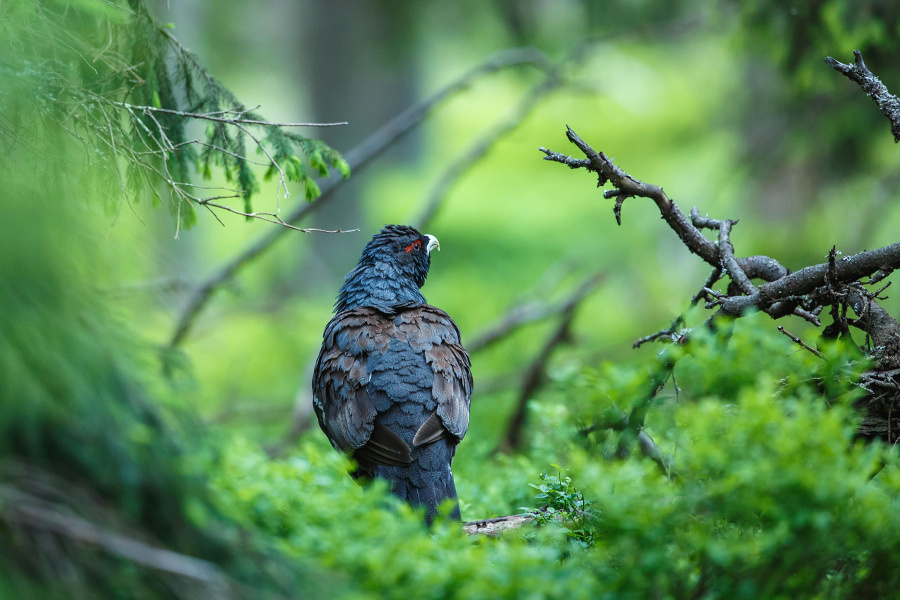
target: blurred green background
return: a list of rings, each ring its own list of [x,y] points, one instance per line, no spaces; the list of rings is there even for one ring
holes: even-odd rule
[[[332,201],[303,225],[361,230],[341,235],[289,233],[213,297],[183,344],[193,385],[188,401],[208,417],[241,427],[258,427],[266,440],[288,429],[295,395],[304,390],[336,290],[371,234],[384,224],[413,221],[449,166],[484,139],[493,139],[489,151],[454,180],[427,229],[443,243],[424,291],[430,302],[450,312],[468,340],[523,300],[561,297],[592,271],[604,271],[605,280],[577,313],[573,343],[553,356],[553,370],[573,362],[628,361],[657,348],[629,349],[633,340],[668,326],[703,283],[708,271],[662,222],[650,201],[626,201],[621,228],[589,175],[542,161],[538,146],[577,155],[564,136],[566,124],[635,177],[664,187],[686,213],[692,206],[714,217],[740,219],[733,240],[740,255],[768,254],[792,269],[823,261],[832,244],[847,255],[896,241],[900,212],[896,201],[898,156],[885,120],[859,89],[824,64],[826,54],[848,62],[857,48],[890,87],[896,68],[897,10],[883,3],[750,3],[530,1],[436,3],[370,2],[156,2],[155,13],[242,100],[271,119],[283,121],[349,121],[346,127],[305,131],[345,153],[393,117],[505,48],[531,46],[560,69],[561,84],[539,99],[513,128],[493,138],[493,128],[514,118],[546,75],[529,64],[485,76],[438,107],[417,129],[342,185]],[[183,292],[143,284],[176,280],[187,287],[233,257],[272,225],[223,215],[224,227],[202,212],[197,226],[173,239],[175,225],[166,211],[124,205],[102,238],[111,265],[100,283],[119,295],[116,304],[155,343],[166,344],[184,300]],[[473,360],[477,387],[470,447],[493,435],[523,371],[555,325],[546,323],[524,328]],[[255,199],[256,210],[276,210],[274,180]],[[284,206],[303,201],[297,188]]]
[[[40,397],[40,403],[8,402],[0,418],[11,454],[58,465],[60,447],[70,473],[117,456],[95,487],[123,498],[133,522],[166,522],[154,538],[187,552],[221,557],[200,542],[178,542],[180,518],[208,532],[220,512],[279,536],[296,536],[286,553],[293,558],[318,551],[298,515],[312,514],[316,499],[333,492],[336,505],[310,528],[378,504],[353,487],[314,421],[309,425],[309,376],[338,287],[372,234],[385,224],[415,222],[437,188],[441,204],[424,229],[441,240],[423,294],[457,320],[465,345],[519,305],[562,300],[592,273],[603,272],[602,282],[578,308],[569,340],[554,351],[531,401],[522,454],[495,455],[529,366],[557,326],[558,316],[525,326],[472,356],[475,385],[470,428],[454,463],[464,520],[516,513],[533,499],[527,484],[556,460],[584,473],[590,493],[604,495],[607,476],[628,486],[655,468],[636,461],[611,474],[563,440],[611,398],[634,398],[661,347],[630,348],[635,340],[669,326],[703,284],[709,271],[669,230],[649,200],[626,200],[621,228],[592,176],[541,160],[540,146],[577,156],[565,137],[566,124],[637,179],[662,186],[686,213],[693,206],[715,218],[740,219],[731,236],[738,255],[768,254],[793,269],[824,261],[833,244],[846,255],[896,242],[900,224],[898,153],[885,119],[859,88],[825,65],[825,55],[849,63],[856,48],[890,89],[900,92],[900,6],[890,2],[629,2],[509,0],[416,3],[384,0],[219,0],[212,2],[152,0],[148,8],[242,102],[274,121],[348,121],[345,127],[301,130],[346,154],[390,120],[502,52],[527,47],[534,62],[484,74],[434,108],[418,127],[335,188],[328,203],[299,226],[361,231],[337,234],[289,232],[216,290],[177,349],[168,345],[193,288],[279,225],[197,210],[198,223],[186,230],[172,211],[119,190],[114,172],[83,172],[79,160],[42,163],[28,146],[31,135],[74,155],[85,151],[74,137],[47,124],[0,119],[4,170],[0,314],[0,389],[8,399]],[[700,429],[718,421],[714,408],[688,418],[671,405],[655,425],[663,451],[675,454],[681,429],[692,418]],[[286,200],[261,169],[254,210],[287,213],[307,200],[297,183]],[[193,474],[206,470],[221,497],[213,511],[187,491],[152,515],[158,489],[192,490]],[[669,489],[656,479],[626,498],[623,507],[650,507]],[[0,2],[4,43],[22,38],[11,28],[30,2]],[[122,426],[128,435],[95,452],[70,453],[68,448]],[[828,417],[799,410],[811,430],[824,418],[837,446],[849,445],[849,434]],[[365,523],[409,535],[417,521],[380,515]],[[211,441],[170,472],[161,466],[198,440]],[[854,450],[848,468],[864,482],[873,459]],[[3,80],[14,83],[47,66],[35,63],[17,71],[4,64]],[[21,107],[33,101],[11,85],[0,91],[0,101]],[[817,333],[805,323],[785,321],[785,327],[814,344]],[[64,15],[95,4],[47,1]],[[529,548],[509,550],[512,561],[540,560]],[[340,571],[339,535],[325,564]],[[774,366],[768,364],[736,374],[742,382]],[[778,448],[772,454],[787,465],[795,449]],[[759,318],[751,326],[770,332],[776,323]],[[753,457],[723,457],[752,469]],[[201,185],[230,186],[215,169],[212,181]],[[883,306],[900,316],[900,303],[893,297]],[[752,338],[746,348],[780,343]],[[459,548],[441,537],[447,557]],[[756,365],[739,351],[734,364]],[[310,497],[296,496],[298,476]],[[272,462],[259,447],[290,462]],[[362,534],[352,529],[340,534],[352,541]],[[156,430],[171,426],[158,446]],[[709,316],[695,310],[689,325]],[[55,101],[38,93],[36,104]]]

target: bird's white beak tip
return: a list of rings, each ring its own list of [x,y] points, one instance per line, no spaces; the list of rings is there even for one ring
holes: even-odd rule
[[[440,245],[438,239],[434,236],[426,233],[425,237],[428,241],[427,243],[426,250],[429,255],[432,250],[440,250]]]

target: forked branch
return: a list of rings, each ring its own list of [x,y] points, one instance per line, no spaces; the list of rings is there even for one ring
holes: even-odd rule
[[[828,297],[825,287],[844,286],[857,282],[862,278],[900,268],[900,242],[885,247],[844,258],[831,267],[834,276],[826,281],[830,266],[826,263],[810,266],[792,273],[775,259],[766,256],[736,257],[730,238],[731,229],[737,221],[702,217],[696,209],[692,209],[690,218],[667,196],[661,187],[643,182],[625,172],[602,152],[597,152],[571,129],[567,127],[566,137],[586,155],[587,159],[575,159],[542,147],[546,160],[565,164],[571,168],[584,168],[596,174],[600,185],[611,184],[615,189],[604,193],[605,198],[616,198],[616,213],[618,221],[623,198],[636,197],[648,198],[656,204],[664,220],[673,229],[689,250],[702,258],[715,269],[716,276],[727,276],[731,281],[727,294],[715,294],[708,306],[718,308],[720,314],[740,317],[747,309],[754,308],[765,312],[775,319],[794,314],[819,326],[818,312],[824,304],[815,299]],[[702,234],[702,228],[718,231],[718,243],[714,243]],[[752,283],[751,279],[762,279],[768,282],[758,287]],[[857,326],[865,329],[866,325],[857,321]],[[705,285],[703,294],[709,294],[709,288]]]

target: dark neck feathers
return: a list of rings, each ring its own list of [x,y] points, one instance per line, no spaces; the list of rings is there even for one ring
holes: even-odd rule
[[[409,274],[404,272],[391,262],[383,261],[372,262],[362,261],[347,274],[338,295],[334,310],[335,313],[364,306],[371,306],[389,313],[400,306],[421,305],[426,304],[426,300],[419,290],[421,283],[414,280]]]

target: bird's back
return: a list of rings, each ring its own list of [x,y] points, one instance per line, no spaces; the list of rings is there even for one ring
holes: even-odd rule
[[[392,482],[393,493],[415,506],[424,505],[430,522],[442,501],[457,498],[450,465],[457,446],[467,430],[472,383],[469,358],[461,345],[457,327],[446,313],[427,304],[385,310],[372,307],[360,307],[340,312],[327,325],[313,380],[314,404],[320,425],[336,448],[352,454],[358,464],[356,475],[385,478]],[[458,506],[449,516],[459,518]]]

